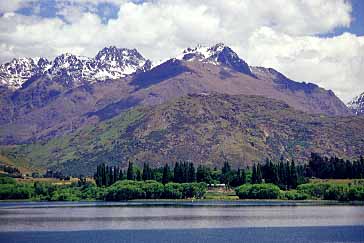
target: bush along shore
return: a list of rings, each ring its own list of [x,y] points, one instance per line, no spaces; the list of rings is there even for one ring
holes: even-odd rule
[[[0,200],[18,200],[45,201],[93,201],[97,200],[114,201],[123,201],[137,199],[203,199],[208,189],[208,185],[204,182],[182,183],[169,182],[165,184],[153,180],[141,181],[121,180],[116,182],[110,186],[98,186],[93,182],[79,182],[68,185],[58,185],[47,182],[21,183],[17,182],[12,178],[4,177],[0,177]],[[282,190],[276,185],[268,183],[256,184],[244,184],[235,188],[235,192],[239,199],[258,199],[303,200],[325,200],[348,201],[364,201],[364,185],[363,181],[353,181],[352,183],[344,184],[339,184],[331,182],[308,183],[299,185],[296,189],[286,190]]]
[[[93,178],[81,177],[73,183],[62,184],[33,180],[29,182],[9,177],[10,173],[0,176],[0,200],[33,200],[66,201],[93,200],[120,201],[138,199],[203,199],[210,186],[208,198],[212,195],[217,198],[262,199],[305,200],[364,201],[364,160],[361,156],[359,160],[351,162],[335,158],[323,158],[316,154],[312,154],[311,159],[307,165],[296,165],[294,161],[286,162],[281,161],[274,163],[268,159],[263,165],[258,164],[253,167],[233,170],[227,160],[221,169],[213,169],[199,164],[196,171],[193,163],[181,162],[176,163],[173,169],[168,165],[158,168],[151,168],[145,163],[142,169],[129,162],[127,170],[123,171],[120,167],[102,164],[97,167]],[[327,181],[317,180],[310,183],[312,177],[330,180]],[[229,194],[224,194],[225,191],[235,192],[236,196]]]
[[[273,184],[248,184],[237,187],[235,191],[237,195],[240,199],[271,199],[294,200],[324,200],[347,201],[364,201],[364,184],[353,185],[355,184],[335,184],[337,183],[310,183],[299,185],[296,190],[283,191],[279,189],[279,187]]]

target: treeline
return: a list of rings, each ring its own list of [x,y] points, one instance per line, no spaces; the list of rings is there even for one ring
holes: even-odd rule
[[[359,179],[364,178],[364,159],[362,155],[358,160],[351,161],[342,159],[335,157],[322,157],[316,153],[312,153],[306,171],[306,176],[319,178],[326,179]]]
[[[124,178],[123,172],[120,167],[114,166],[108,166],[104,164],[102,164],[98,166],[96,172],[94,176],[95,181],[98,186],[107,186],[111,185],[117,181],[119,180],[123,180]]]
[[[102,164],[98,166],[94,175],[95,182],[99,186],[109,186],[120,180],[128,180],[141,181],[154,180],[164,184],[171,182],[178,183],[184,183],[203,182],[209,184],[218,184],[223,183],[229,186],[233,186],[234,187],[246,183],[247,179],[247,175],[244,169],[233,170],[227,161],[220,171],[216,168],[212,169],[206,166],[200,165],[196,169],[193,163],[187,162],[177,162],[173,169],[167,164],[163,167],[155,168],[151,168],[148,164],[144,164],[142,170],[131,162],[129,162],[127,170],[123,171],[119,166],[109,166]]]
[[[77,182],[70,184],[59,185],[47,182],[23,183],[19,183],[13,178],[0,176],[0,200],[13,200],[18,199],[38,201],[38,200],[47,201],[64,201],[99,200],[114,201],[138,199],[174,199],[203,198],[208,186],[204,183],[172,183],[163,184],[153,180],[141,181],[121,180],[108,187],[98,187],[92,182],[82,178]]]
[[[240,185],[248,183],[255,184],[259,184],[264,182],[278,185],[283,189],[295,188],[300,183],[305,182],[304,177],[304,167],[295,165],[294,160],[291,163],[282,161],[276,165],[271,160],[267,160],[265,165],[254,165],[251,170],[249,168],[244,169],[233,170],[228,162],[224,162],[223,166],[220,170],[216,168],[212,169],[206,166],[200,165],[195,169],[194,164],[186,162],[177,162],[172,170],[167,163],[164,167],[151,169],[148,164],[145,163],[142,170],[136,166],[135,167],[131,161],[128,165],[126,173],[120,167],[114,166],[108,166],[104,164],[99,165],[94,176],[95,181],[98,186],[109,186],[120,180],[133,180],[140,181],[155,180],[164,184],[171,182],[182,183],[203,182],[209,184],[224,184],[228,187],[236,187]]]
[[[296,188],[298,184],[306,183],[305,174],[305,170],[304,166],[300,165],[296,165],[294,161],[288,162],[284,162],[282,158],[279,163],[273,163],[271,160],[267,159],[265,164],[262,166],[259,164],[253,166],[252,171],[252,175],[251,184],[259,184],[263,182],[278,185],[282,189],[292,189]]]
[[[236,187],[247,183],[252,184],[256,184],[267,183],[276,185],[285,190],[294,189],[299,185],[308,182],[308,179],[312,177],[326,179],[330,178],[337,179],[357,179],[364,178],[364,161],[363,157],[355,161],[344,160],[333,157],[332,158],[322,157],[312,152],[309,163],[301,165],[296,165],[295,161],[286,161],[282,158],[277,162],[267,159],[263,164],[255,164],[250,168],[244,168],[232,169],[228,161],[225,161],[221,169],[216,168],[212,169],[203,165],[199,165],[196,169],[193,163],[187,162],[176,162],[173,169],[167,163],[164,167],[152,168],[145,162],[142,169],[129,162],[127,170],[123,171],[120,167],[114,166],[108,166],[104,164],[98,166],[94,178],[98,186],[109,186],[120,180],[134,180],[138,181],[155,180],[164,184],[171,182],[180,183],[203,182],[209,184],[224,184],[228,187]]]

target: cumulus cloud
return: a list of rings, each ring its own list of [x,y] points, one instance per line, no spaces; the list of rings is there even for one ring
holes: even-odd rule
[[[291,78],[297,80],[314,82],[325,88],[335,90],[333,91],[347,102],[353,95],[364,91],[364,83],[362,78],[364,74],[364,36],[360,37],[349,33],[345,33],[339,36],[328,38],[322,38],[311,36],[292,36],[282,33],[277,32],[267,27],[263,27],[252,34],[249,39],[248,54],[248,60],[251,64],[272,67],[281,71]]]
[[[318,38],[318,34],[330,33],[339,27],[349,27],[351,20],[351,3],[345,0],[272,0],[268,1],[238,0],[223,1],[219,0],[177,0],[173,1],[165,0],[132,1],[122,0],[56,0],[56,13],[54,18],[43,18],[37,15],[29,16],[7,13],[0,16],[0,61],[3,62],[17,56],[46,56],[50,58],[64,52],[70,52],[81,55],[93,56],[102,47],[112,45],[138,49],[147,57],[157,62],[175,55],[187,46],[193,46],[199,43],[209,45],[218,42],[225,42],[238,52],[242,58],[254,65],[275,67],[295,79],[311,81],[333,90],[343,98],[351,97],[354,87],[362,87],[359,80],[363,69],[363,38],[347,34],[331,38]],[[21,3],[5,10],[0,5],[0,12],[13,12],[27,1],[11,1]],[[109,15],[113,11],[117,13],[111,19]]]
[[[5,1],[0,1],[0,13],[2,13],[13,12],[22,7],[23,7],[29,3],[29,2],[21,0],[3,0]]]

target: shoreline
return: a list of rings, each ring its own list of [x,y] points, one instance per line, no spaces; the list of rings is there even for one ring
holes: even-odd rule
[[[80,201],[48,201],[26,200],[0,200],[0,208],[5,204],[23,204],[24,206],[27,204],[31,205],[40,204],[56,204],[60,205],[63,204],[67,207],[67,204],[76,205],[80,207],[87,206],[135,206],[205,206],[273,206],[364,206],[364,201],[343,201],[321,200],[283,200],[279,199],[275,200],[258,200],[250,199],[239,200],[241,199],[233,200],[196,199],[179,199],[175,200],[167,199],[138,199],[140,200],[116,201],[88,200]]]

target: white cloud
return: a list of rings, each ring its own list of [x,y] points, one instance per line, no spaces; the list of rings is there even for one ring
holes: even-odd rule
[[[0,2],[0,13],[2,13],[13,12],[29,3],[27,2],[29,1],[19,0],[3,0],[1,1]]]
[[[265,27],[258,30],[252,34],[249,40],[248,53],[248,60],[251,64],[275,68],[284,73],[292,79],[310,81],[316,83],[325,88],[334,90],[334,92],[346,101],[355,95],[364,91],[364,83],[362,77],[364,77],[364,36],[360,37],[347,33],[331,38],[323,38],[308,36],[296,37],[281,33]]]
[[[57,0],[57,15],[62,17],[66,22],[59,18],[50,18],[28,17],[20,15],[3,15],[0,19],[0,62],[6,61],[15,56],[41,56],[53,57],[63,52],[73,52],[77,54],[92,56],[101,48],[108,45],[115,45],[121,47],[137,48],[147,57],[155,61],[176,55],[180,49],[200,43],[209,44],[224,42],[237,50],[241,57],[255,65],[265,65],[275,67],[293,78],[312,81],[331,89],[346,99],[358,84],[364,90],[359,81],[363,71],[362,37],[346,34],[339,37],[323,39],[313,35],[332,32],[335,28],[349,26],[351,19],[351,4],[345,0],[260,0],[231,0],[227,1],[215,0],[158,0],[152,0],[140,3],[123,0]],[[96,6],[102,2],[112,3],[121,6],[117,18],[104,21],[103,17],[97,15]],[[11,11],[20,7],[14,6]]]

